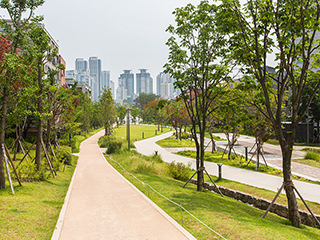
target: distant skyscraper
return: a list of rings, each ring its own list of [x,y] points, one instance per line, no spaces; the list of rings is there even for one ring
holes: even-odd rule
[[[70,78],[75,79],[75,74],[76,76],[75,70],[67,70],[66,73],[66,78]]]
[[[76,72],[80,73],[85,72],[87,72],[88,68],[88,62],[82,58],[77,58],[75,62],[75,68]]]
[[[157,95],[164,99],[169,99],[177,97],[180,93],[180,91],[179,89],[175,89],[173,84],[175,80],[168,74],[161,72],[157,77]]]
[[[114,101],[116,99],[115,90],[115,85],[113,81],[111,79],[110,84],[110,86],[112,94]]]
[[[139,95],[141,94],[139,93],[153,93],[153,80],[149,72],[148,74],[146,69],[140,69],[140,73],[137,73],[136,76],[136,94]]]
[[[161,72],[156,78],[156,95],[160,96],[162,94],[160,94],[161,80]]]
[[[120,75],[120,76],[118,79],[117,98],[117,102],[122,104],[124,100],[125,101],[129,103],[132,103],[134,99],[134,74],[130,71],[132,70],[124,70],[124,73]]]
[[[104,88],[109,89],[110,87],[110,71],[103,71],[101,72],[100,87],[100,92],[102,92]]]
[[[90,57],[89,60],[89,68],[90,72],[91,82],[92,98],[95,102],[99,100],[100,92],[100,86],[101,68],[101,60],[96,57]]]

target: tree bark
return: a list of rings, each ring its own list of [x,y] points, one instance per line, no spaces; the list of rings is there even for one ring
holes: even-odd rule
[[[5,86],[3,89],[2,109],[2,114],[0,126],[0,189],[5,189],[5,174],[4,159],[4,155],[3,148],[2,147],[5,142],[5,135],[6,123],[6,119],[8,104],[8,95],[9,93],[7,88]]]
[[[292,128],[288,132],[287,138],[285,138],[282,131],[281,125],[280,123],[280,128],[276,128],[276,134],[278,138],[280,145],[282,154],[282,158],[283,162],[282,162],[284,185],[284,189],[285,189],[288,202],[288,217],[294,227],[301,227],[301,218],[299,212],[296,196],[294,192],[294,185],[292,179],[291,166],[291,162],[292,152],[296,129],[292,123]]]
[[[292,145],[291,147],[287,146],[289,147],[284,146],[282,149],[283,159],[283,169],[284,185],[284,189],[285,189],[288,202],[288,209],[289,219],[292,223],[293,225],[297,227],[301,227],[301,219],[298,208],[297,201],[294,191],[294,185],[292,180],[291,171],[291,161],[292,149]]]
[[[38,66],[38,79],[39,93],[38,102],[37,100],[38,109],[39,119],[37,119],[37,135],[36,152],[36,156],[35,161],[37,168],[38,171],[42,170],[41,169],[41,155],[42,151],[41,150],[42,146],[41,141],[42,141],[43,131],[41,115],[43,111],[42,94],[43,94],[42,79],[42,74],[41,63],[39,63]]]

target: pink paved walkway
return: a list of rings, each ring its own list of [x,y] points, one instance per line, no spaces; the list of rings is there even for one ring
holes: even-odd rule
[[[82,143],[76,172],[62,226],[59,239],[64,240],[81,240],[108,239],[112,240],[123,239],[167,239],[171,239],[175,240],[184,239],[193,239],[193,237],[186,232],[183,233],[177,227],[158,211],[143,197],[117,172],[107,163],[101,153],[97,143],[98,138],[104,133],[100,132]]]

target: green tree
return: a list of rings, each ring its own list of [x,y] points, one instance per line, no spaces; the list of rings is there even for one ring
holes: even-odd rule
[[[45,66],[48,62],[55,62],[58,57],[58,52],[56,47],[51,43],[51,39],[43,28],[39,23],[35,22],[29,30],[28,35],[32,43],[28,49],[30,55],[30,59],[34,59],[32,63],[36,70],[36,74],[34,78],[37,85],[35,86],[38,90],[36,97],[37,107],[37,111],[34,113],[36,117],[37,135],[36,149],[36,153],[35,162],[37,166],[37,170],[40,171],[41,169],[41,158],[43,135],[43,128],[44,120],[49,118],[50,113],[46,112],[44,108],[49,108],[47,99],[48,91],[51,91],[50,86],[53,85],[49,83],[54,79],[55,69],[50,75],[50,70],[46,71]]]
[[[137,98],[135,101],[136,102],[136,106],[141,110],[145,108],[149,102],[153,101],[159,98],[158,97],[158,96],[152,93],[141,93]]]
[[[16,49],[24,50],[27,39],[26,38],[26,32],[28,28],[29,21],[34,14],[34,10],[39,6],[43,4],[44,0],[0,0],[0,7],[8,12],[11,19],[12,25],[3,20],[1,24],[4,30],[4,35],[11,45],[10,52],[6,54],[6,58],[1,67],[3,69],[1,77],[1,98],[2,112],[0,122],[0,146],[4,145],[5,136],[6,122],[8,106],[8,99],[15,83],[19,80],[21,81],[24,78],[19,78],[18,69],[22,69],[19,63],[21,63],[19,53]],[[5,188],[4,159],[4,154],[1,146],[0,149],[0,190]],[[26,19],[22,17],[27,14],[28,15]]]
[[[223,94],[228,78],[228,63],[218,63],[219,58],[224,58],[224,53],[227,48],[226,36],[219,31],[220,20],[217,16],[219,10],[218,6],[209,4],[208,0],[202,2],[196,7],[191,4],[181,8],[177,8],[174,12],[176,26],[170,25],[166,30],[172,35],[167,42],[169,49],[169,59],[167,64],[165,64],[165,72],[169,73],[176,80],[175,86],[179,88],[190,118],[192,125],[192,131],[196,146],[197,151],[196,164],[198,185],[197,190],[202,192],[204,181],[204,153],[205,145],[204,141],[208,117],[214,109],[210,108],[212,103]],[[197,136],[197,128],[199,132],[199,139]]]
[[[118,125],[122,123],[125,117],[126,117],[127,111],[126,107],[124,105],[120,105],[116,107],[117,121],[117,123]]]
[[[116,119],[116,115],[115,104],[112,96],[111,89],[104,89],[100,97],[100,98],[99,102],[102,116],[103,125],[105,129],[105,134],[106,136],[111,135],[112,131],[113,124],[115,123]]]
[[[250,0],[243,6],[236,0],[225,0],[226,10],[221,16],[224,20],[224,29],[231,34],[233,56],[243,68],[243,73],[252,76],[254,81],[247,81],[257,87],[263,100],[264,108],[257,107],[271,123],[281,147],[283,163],[282,163],[284,186],[288,202],[289,218],[293,225],[299,227],[301,226],[301,220],[298,209],[296,197],[294,193],[295,186],[292,180],[291,169],[291,160],[296,128],[305,115],[320,86],[319,67],[319,40],[316,40],[316,35],[320,30],[320,4],[318,0],[302,1],[287,1],[283,0],[275,1]],[[287,115],[287,111],[283,107],[284,101],[288,94],[290,95],[291,106],[289,118],[291,123],[288,132],[284,133],[282,127],[282,119]],[[267,63],[273,49],[277,49],[275,62],[277,72],[273,74],[267,72]],[[314,86],[304,107],[301,103],[303,90],[310,84]],[[276,104],[276,109],[272,108],[272,98]]]

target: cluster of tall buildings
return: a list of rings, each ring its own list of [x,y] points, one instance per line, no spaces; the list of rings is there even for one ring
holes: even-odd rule
[[[118,84],[116,102],[122,104],[127,103],[132,104],[136,97],[137,96],[138,96],[142,93],[153,93],[153,79],[150,74],[150,73],[147,72],[147,69],[139,69],[140,73],[136,73],[136,91],[134,91],[134,87],[135,83],[134,74],[131,70],[124,70],[124,72],[119,76],[118,80]]]
[[[154,89],[153,79],[146,69],[140,69],[138,73],[134,74],[131,70],[126,70],[119,76],[118,80],[118,84],[116,102],[120,104],[129,103],[133,103],[136,97],[143,93],[149,94],[154,93],[153,87]],[[173,99],[179,95],[179,90],[174,88],[174,84],[173,84],[175,80],[168,74],[162,72],[157,76],[156,85],[156,93],[160,98],[165,99]]]
[[[140,69],[138,73],[134,74],[132,70],[123,70],[123,72],[118,78],[118,86],[115,93],[115,84],[110,78],[110,71],[102,70],[100,58],[95,57],[90,57],[89,60],[82,58],[77,58],[75,61],[75,70],[66,70],[66,83],[71,86],[76,80],[78,83],[78,88],[81,88],[83,92],[90,94],[93,101],[99,101],[99,98],[104,88],[110,88],[114,98],[118,104],[133,104],[137,96],[138,96],[142,93],[150,94],[154,93],[154,84],[153,79],[147,69]],[[174,88],[174,79],[168,74],[162,72],[157,76],[156,83],[156,94],[163,99],[172,99],[179,95],[179,90]]]
[[[110,71],[102,70],[101,64],[101,60],[96,57],[90,57],[88,61],[82,58],[77,58],[75,62],[75,70],[66,70],[66,82],[74,80],[78,81],[78,85],[84,85],[88,92],[87,93],[91,94],[93,101],[98,101],[101,94],[104,88],[110,88],[114,97],[114,82],[110,80]]]

